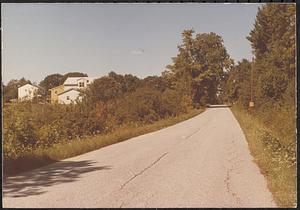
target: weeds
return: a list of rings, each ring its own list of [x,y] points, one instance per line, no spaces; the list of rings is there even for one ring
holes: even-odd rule
[[[235,105],[232,110],[240,124],[246,136],[249,146],[249,148],[256,162],[267,179],[268,186],[273,195],[275,201],[279,207],[296,207],[296,161],[295,138],[292,144],[293,139],[287,139],[274,134],[280,133],[271,129],[274,129],[274,124],[272,124],[272,128],[267,127],[261,118],[262,118],[258,113],[251,115]],[[280,124],[278,124],[276,129],[280,129]],[[285,121],[289,121],[286,118]],[[293,136],[292,134],[287,136]],[[295,128],[293,130],[295,133]]]

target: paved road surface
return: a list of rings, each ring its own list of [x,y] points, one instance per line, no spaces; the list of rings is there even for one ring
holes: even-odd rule
[[[4,196],[3,201],[4,207],[272,207],[276,206],[266,185],[266,181],[250,154],[246,140],[238,123],[229,108],[209,108],[203,113],[193,118],[162,130],[133,138],[127,141],[109,146],[96,151],[62,161],[6,180],[3,187]]]

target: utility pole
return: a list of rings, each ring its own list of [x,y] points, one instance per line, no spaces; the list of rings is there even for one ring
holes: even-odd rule
[[[251,69],[251,76],[250,81],[251,79],[250,84],[250,96],[249,109],[253,108],[254,107],[253,94],[253,78],[254,62],[254,58],[252,58]]]

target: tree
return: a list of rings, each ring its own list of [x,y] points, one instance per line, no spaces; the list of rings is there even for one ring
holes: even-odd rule
[[[115,115],[118,120],[118,124],[127,123],[136,123],[145,122],[152,123],[160,118],[161,102],[161,92],[157,90],[147,87],[143,87],[138,89],[119,98],[116,98],[116,103],[110,111]]]
[[[147,87],[155,89],[161,91],[165,91],[169,86],[168,81],[162,77],[156,76],[149,76],[145,78],[144,78],[142,82],[142,86],[145,87]]]
[[[121,84],[114,79],[114,78],[106,76],[105,76],[98,79],[94,80],[92,84],[91,83],[86,93],[87,95],[85,99],[93,103],[99,101],[105,102],[111,99],[118,97],[122,92],[122,88]]]
[[[65,79],[68,77],[85,77],[89,76],[85,73],[77,72],[71,72],[64,74]]]
[[[293,92],[294,87],[288,83],[294,83],[295,79],[295,5],[289,4],[266,4],[259,8],[254,26],[247,38],[251,43],[255,57],[255,75],[257,78],[257,84],[258,91],[256,91],[256,98],[258,102],[262,104],[264,100],[280,101],[284,96],[289,86],[293,88],[288,92]]]
[[[241,102],[244,106],[248,106],[248,104],[250,100],[250,84],[251,62],[245,59],[241,60],[243,61],[238,62],[238,64],[233,67],[228,73],[227,78],[224,83],[224,95],[226,95],[226,101],[231,102],[229,103]]]
[[[108,76],[112,78],[121,85],[122,93],[131,92],[138,88],[139,87],[141,82],[139,78],[130,74],[125,74],[124,76],[116,73],[112,71],[110,72],[109,72]]]
[[[44,91],[47,96],[49,93],[49,89],[50,89],[63,84],[64,80],[65,77],[63,75],[59,74],[50,74],[52,75],[47,75],[40,83],[39,85],[45,89],[45,91]]]
[[[223,44],[222,38],[218,35],[214,33],[209,33],[197,34],[193,38],[194,30],[190,29],[191,30],[184,30],[182,34],[183,39],[183,43],[178,46],[179,53],[176,57],[172,58],[174,64],[167,66],[167,72],[163,73],[169,77],[173,77],[173,87],[184,94],[190,96],[195,104],[215,103],[217,100],[217,93],[219,89],[221,80],[223,79],[224,72],[232,66],[233,62],[230,58]]]

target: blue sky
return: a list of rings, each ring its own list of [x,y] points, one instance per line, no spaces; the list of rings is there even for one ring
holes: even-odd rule
[[[185,29],[192,28],[198,33],[214,32],[222,36],[226,48],[231,57],[237,62],[243,58],[251,59],[252,55],[250,43],[246,38],[253,26],[257,10],[260,4],[203,4],[197,3],[157,4],[153,3],[149,4],[105,4],[101,3],[81,4],[58,3],[44,4],[23,4],[2,4],[2,40],[2,75],[5,85],[9,80],[24,77],[32,81],[39,82],[47,75],[55,73],[64,73],[72,71],[78,71],[86,73],[90,76],[99,77],[104,75],[111,71],[122,74],[129,73],[141,77],[153,75],[160,75],[167,65],[171,63],[171,58],[177,55],[177,45],[181,43],[181,32]]]

